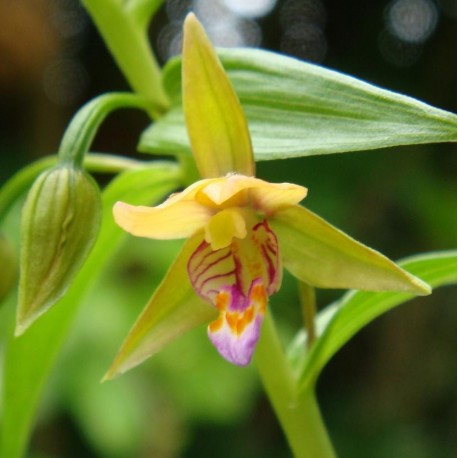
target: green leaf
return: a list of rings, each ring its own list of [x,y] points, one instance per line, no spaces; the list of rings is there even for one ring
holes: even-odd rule
[[[315,383],[321,371],[334,354],[343,346],[359,331],[369,323],[387,311],[412,299],[414,295],[406,293],[375,293],[359,291],[350,291],[340,300],[326,308],[317,315],[317,328],[319,336],[309,352],[304,355],[305,343],[305,333],[301,332],[295,342],[290,354],[296,365],[301,367],[299,385],[301,390],[306,390]],[[456,252],[439,252],[415,256],[399,262],[402,267],[413,274],[422,278],[435,288],[456,282]]]
[[[204,302],[197,296],[190,283],[187,270],[187,264],[190,257],[202,241],[203,235],[198,233],[187,241],[163,280],[153,295],[126,338],[115,360],[104,379],[107,380],[123,373],[141,363],[147,358],[157,352],[165,345],[185,332],[203,323],[208,322],[216,317],[216,310]]]
[[[279,240],[279,245],[285,268],[291,272],[296,278],[310,285],[323,288],[351,288],[374,291],[406,291],[422,295],[430,293],[430,288],[424,282],[405,271],[380,253],[356,241],[315,214],[303,207],[297,205],[286,210],[278,212],[270,223]]]
[[[203,28],[192,13],[187,16],[184,25],[183,54],[183,67],[182,71],[183,85],[183,105],[188,133],[197,167],[202,177],[207,178],[222,176],[235,172],[250,176],[254,176],[254,162],[251,142],[245,117],[236,94]]]
[[[119,199],[128,200],[137,204],[149,204],[158,200],[179,186],[179,172],[175,164],[157,163],[149,168],[128,171],[120,175],[107,188],[102,195],[103,209],[102,228],[94,248],[74,283],[65,296],[52,310],[31,326],[27,333],[18,338],[14,338],[12,328],[7,343],[3,371],[3,413],[0,448],[0,456],[11,458],[23,457],[36,408],[45,383],[77,312],[79,305],[94,283],[102,269],[109,261],[114,252],[126,235],[114,222],[111,214],[114,203]]]
[[[245,49],[219,50],[219,56],[235,88],[247,117],[256,160],[268,160],[302,156],[374,149],[400,145],[456,141],[456,116],[418,101],[412,98],[379,88],[352,77],[315,65],[266,51]],[[162,118],[144,132],[140,142],[140,149],[145,152],[176,154],[189,151],[180,99],[180,59],[170,61],[164,70],[164,84],[172,100],[172,109]]]

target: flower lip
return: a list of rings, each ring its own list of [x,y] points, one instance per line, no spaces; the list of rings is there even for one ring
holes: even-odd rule
[[[260,336],[260,330],[267,304],[267,294],[260,278],[253,280],[246,296],[241,293],[235,285],[223,289],[217,296],[218,303],[219,317],[208,326],[208,335],[211,341],[221,355],[227,360],[236,365],[244,366],[250,363],[257,342]]]

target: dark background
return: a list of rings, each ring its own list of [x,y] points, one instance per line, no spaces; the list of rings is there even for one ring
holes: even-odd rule
[[[210,355],[201,367],[182,367],[173,360],[184,349],[178,345],[124,379],[125,398],[105,396],[98,382],[134,317],[161,276],[175,248],[164,247],[164,260],[151,267],[151,255],[162,248],[152,243],[145,254],[143,242],[134,242],[100,284],[99,295],[106,307],[96,322],[116,329],[113,334],[77,330],[48,391],[30,451],[30,457],[205,457],[290,457],[281,431],[252,371],[244,375],[216,365]],[[360,458],[383,457],[439,458],[456,456],[456,298],[454,288],[447,287],[426,298],[416,299],[382,317],[363,330],[331,361],[319,380],[318,393],[324,416],[339,456]],[[456,112],[456,4],[453,0],[338,1],[276,1],[272,10],[261,17],[247,19],[231,16],[249,43],[320,64],[419,99],[437,107]],[[258,164],[258,176],[271,180],[296,182],[309,187],[307,206],[357,239],[395,259],[422,252],[456,247],[456,146],[443,143]],[[56,151],[67,122],[81,104],[104,91],[129,89],[83,9],[76,0],[5,0],[0,3],[0,184],[26,163]],[[95,142],[94,149],[140,157],[135,151],[136,139],[149,122],[142,114],[119,112],[107,119]],[[184,1],[170,1],[160,11],[150,28],[151,40],[162,62],[170,55],[172,41],[189,4]],[[287,339],[299,326],[294,283],[286,277],[284,296],[272,298],[272,308]],[[200,2],[201,17],[206,27],[216,24],[219,13],[222,25],[232,24],[220,9],[211,10],[211,2]],[[113,415],[131,417],[129,438],[116,437]],[[197,394],[199,386],[212,386],[221,397],[232,395],[231,401]],[[340,292],[318,291],[318,300],[321,307],[339,296]],[[116,308],[129,308],[126,319],[118,309],[119,324],[104,318]],[[182,345],[200,349],[201,337],[195,333]],[[216,40],[228,45],[240,38],[230,31]],[[110,433],[99,426],[105,422],[114,428]],[[94,341],[101,354],[92,352]],[[102,186],[108,177],[98,177]]]

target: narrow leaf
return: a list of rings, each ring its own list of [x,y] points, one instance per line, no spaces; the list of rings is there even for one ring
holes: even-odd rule
[[[424,282],[405,271],[380,253],[361,244],[302,206],[295,206],[276,214],[275,219],[271,220],[271,225],[278,238],[285,268],[300,280],[310,285],[325,288],[351,288],[375,291],[406,291],[422,295],[430,293],[430,288]]]
[[[317,328],[320,334],[310,352],[305,355],[300,378],[300,388],[305,391],[317,378],[323,368],[336,352],[343,346],[359,331],[369,323],[387,311],[412,299],[414,295],[407,293],[374,293],[359,291],[351,291],[340,300],[320,312],[317,319]],[[438,252],[409,258],[398,263],[405,269],[415,275],[420,276],[435,288],[456,282],[456,252]]]
[[[456,141],[456,115],[433,107],[409,97],[385,90],[338,72],[267,51],[244,49],[220,49],[218,53],[239,97],[248,121],[256,160],[265,160],[374,149],[400,145]],[[145,131],[140,142],[140,149],[144,152],[178,154],[189,149],[179,97],[180,89],[180,59],[168,63],[164,71],[164,83],[172,101],[172,107],[168,114]]]
[[[189,14],[185,20],[184,29],[183,54],[183,105],[189,137],[197,167],[202,177],[207,178],[223,176],[228,173],[235,172],[249,176],[254,176],[254,163],[250,138],[245,117],[236,94],[204,30],[193,14]]]
[[[202,241],[203,235],[199,233],[187,241],[166,275],[129,333],[105,378],[110,379],[123,373],[141,363],[147,358],[157,352],[165,345],[185,332],[199,325],[215,318],[217,314],[216,309],[205,303],[197,296],[190,283],[187,270],[187,264],[190,257]]]

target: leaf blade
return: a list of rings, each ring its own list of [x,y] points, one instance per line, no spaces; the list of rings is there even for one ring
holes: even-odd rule
[[[230,49],[219,51],[219,55],[239,97],[248,120],[256,160],[267,160],[314,155],[377,149],[401,145],[456,141],[456,116],[409,97],[376,87],[352,77],[314,65],[265,51],[257,50]],[[171,111],[162,119],[144,132],[140,141],[140,150],[147,152],[176,154],[189,151],[178,94],[181,82],[179,74],[180,60],[175,60],[166,67],[164,73],[164,83],[173,101]]]
[[[315,383],[319,373],[336,352],[360,330],[367,324],[379,316],[393,308],[406,302],[415,296],[409,293],[389,292],[374,293],[361,291],[350,291],[340,300],[326,308],[318,315],[317,320],[318,328],[321,332],[310,352],[305,357],[299,381],[299,389],[306,390],[311,383]],[[435,288],[456,282],[456,253],[448,251],[415,256],[399,262],[401,266],[413,274],[420,276]]]

